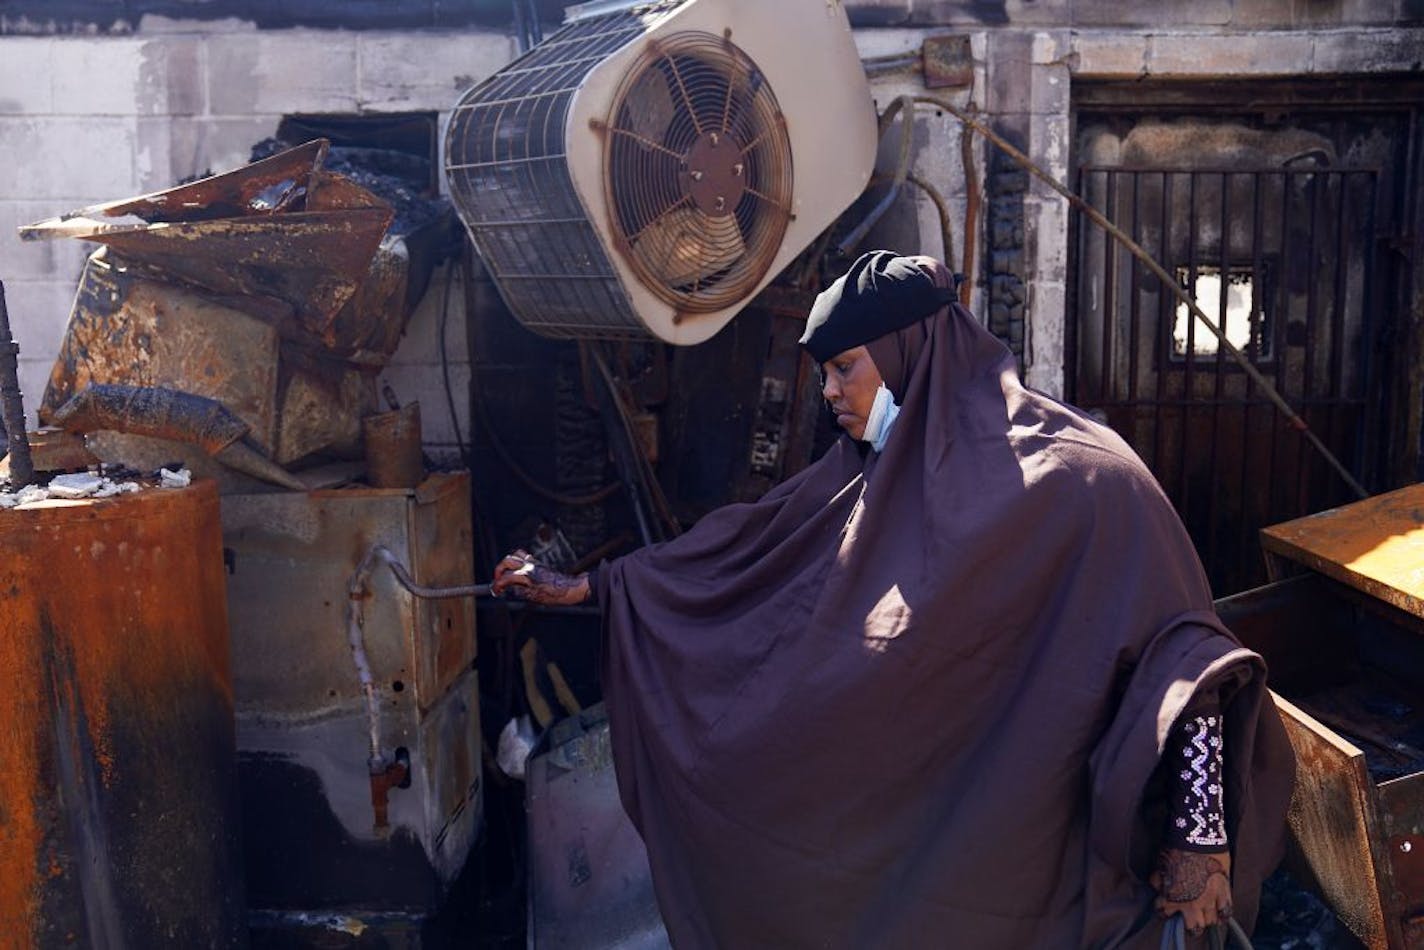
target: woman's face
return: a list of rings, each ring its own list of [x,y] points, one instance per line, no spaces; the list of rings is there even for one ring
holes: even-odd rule
[[[836,415],[836,422],[854,439],[863,439],[869,414],[882,381],[881,375],[870,356],[865,346],[859,346],[839,354],[823,364],[824,378],[822,393]]]

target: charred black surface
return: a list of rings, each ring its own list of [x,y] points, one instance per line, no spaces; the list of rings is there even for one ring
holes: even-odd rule
[[[354,910],[432,912],[442,898],[439,882],[419,843],[407,832],[398,829],[385,843],[353,841],[330,808],[317,774],[279,755],[242,753],[238,765],[243,811],[244,850],[250,906],[256,909],[341,910],[351,914]]]

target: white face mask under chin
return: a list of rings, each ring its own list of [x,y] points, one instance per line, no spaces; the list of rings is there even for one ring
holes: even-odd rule
[[[894,422],[901,408],[894,401],[891,393],[883,382],[876,393],[872,407],[868,416],[862,440],[870,443],[873,449],[878,452],[882,451]]]

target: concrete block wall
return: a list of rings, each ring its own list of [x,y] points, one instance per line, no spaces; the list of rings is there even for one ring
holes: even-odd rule
[[[260,31],[237,21],[194,23],[153,20],[133,35],[0,36],[0,271],[15,336],[21,347],[21,383],[31,423],[64,332],[82,262],[93,246],[74,239],[22,243],[17,227],[87,206],[166,188],[187,177],[235,168],[249,161],[251,146],[274,133],[284,114],[430,111],[439,113],[442,128],[461,92],[517,56],[515,39],[497,30],[358,32],[331,30]],[[427,391],[440,377],[432,294],[415,316],[388,372],[397,392],[420,398],[428,442],[437,450],[456,441],[442,390]],[[462,433],[469,430],[464,384],[469,374],[463,335],[463,294],[457,286],[451,296],[449,354]]]

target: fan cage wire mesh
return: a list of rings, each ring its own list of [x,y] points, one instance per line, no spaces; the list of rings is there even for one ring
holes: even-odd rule
[[[589,72],[612,53],[645,33],[649,25],[687,0],[667,0],[569,24],[466,93],[454,109],[446,133],[445,171],[451,198],[475,246],[510,309],[525,326],[549,337],[641,339],[649,334],[629,304],[612,265],[575,192],[567,164],[565,132],[570,100]]]
[[[618,248],[645,286],[679,313],[711,312],[736,304],[762,279],[778,252],[792,213],[792,156],[784,118],[769,84],[749,56],[724,36],[690,30],[653,41],[625,76],[615,95],[605,135],[605,186]],[[711,212],[694,198],[689,161],[695,148],[727,147],[726,138],[732,142],[741,168],[725,210]]]

